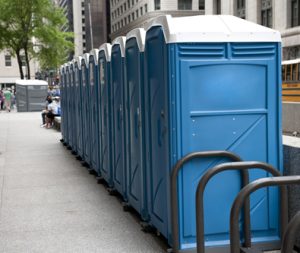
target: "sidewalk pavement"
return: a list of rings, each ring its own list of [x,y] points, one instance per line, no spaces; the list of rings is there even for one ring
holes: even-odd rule
[[[117,253],[155,253],[166,252],[166,246],[159,238],[141,231],[138,219],[130,213],[123,212],[120,202],[117,198],[109,196],[103,185],[97,185],[94,177],[88,174],[86,170],[63,146],[59,141],[61,134],[55,130],[40,128],[41,120],[40,113],[17,113],[13,111],[10,113],[0,112],[0,190],[1,197],[0,210],[0,252],[44,252],[65,252],[79,253],[90,252]]]

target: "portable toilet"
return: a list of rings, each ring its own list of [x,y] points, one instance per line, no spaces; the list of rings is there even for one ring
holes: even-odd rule
[[[60,92],[61,110],[61,117],[62,119],[61,124],[61,128],[62,142],[64,143],[66,139],[65,132],[64,120],[63,120],[65,108],[65,98],[64,100],[65,92],[65,85],[66,81],[65,68],[65,64],[60,67]]]
[[[129,204],[137,210],[143,220],[147,220],[148,217],[147,212],[146,189],[145,153],[145,147],[144,102],[144,55],[145,37],[146,33],[144,29],[138,28],[129,32],[126,37],[125,59],[126,71],[127,106],[128,110],[127,120],[128,124],[127,131],[128,145],[127,180],[127,195]]]
[[[48,90],[48,84],[46,81],[40,80],[16,80],[16,97],[17,111],[20,112],[24,112],[41,111],[45,109],[46,99],[47,94]]]
[[[89,60],[89,91],[90,109],[90,113],[91,139],[90,137],[91,145],[91,162],[90,167],[100,176],[99,164],[100,160],[100,137],[99,118],[100,116],[98,108],[99,108],[99,102],[98,81],[99,77],[98,76],[98,61],[99,49],[94,49],[90,51]]]
[[[74,70],[75,88],[75,92],[74,97],[75,101],[74,105],[75,115],[76,132],[77,148],[77,155],[79,159],[82,159],[84,155],[83,154],[83,133],[82,128],[83,130],[82,109],[83,105],[82,98],[82,87],[81,82],[82,78],[81,73],[81,64],[82,58],[83,57],[79,56],[75,58],[74,65]]]
[[[126,119],[125,95],[126,93],[124,75],[124,67],[125,47],[126,37],[118,37],[112,42],[111,63],[111,79],[113,102],[113,107],[112,111],[113,119],[113,162],[113,179],[114,187],[126,200],[126,153],[125,149],[126,143],[125,131],[126,125],[125,121]]]
[[[65,131],[64,129],[65,135],[65,143],[66,143],[68,147],[72,147],[72,143],[70,139],[70,130],[69,125],[70,127],[69,117],[70,111],[69,107],[70,89],[70,62],[69,62],[65,64],[65,79],[64,92],[65,94],[63,98],[66,101],[64,102],[65,108],[64,113],[62,119],[62,121],[64,125]]]
[[[167,239],[172,246],[170,194],[170,176],[172,168],[183,156],[195,151],[226,150],[236,153],[244,160],[253,160],[267,162],[282,171],[281,116],[281,82],[280,73],[281,53],[280,32],[231,16],[221,15],[215,16],[211,15],[173,18],[167,15],[156,18],[150,23],[146,33],[145,52],[145,85],[147,140],[147,156],[148,202],[151,222]],[[220,247],[229,247],[229,230],[230,208],[241,187],[240,172],[229,171],[220,174],[208,183],[204,196],[205,230],[206,247],[214,252]],[[195,248],[196,244],[195,193],[199,180],[205,171],[218,163],[221,159],[198,159],[186,164],[178,175],[179,241],[180,250]],[[260,243],[263,249],[268,244],[273,244],[280,239],[278,220],[279,210],[278,189],[269,188],[251,195],[251,231],[253,244]],[[251,181],[268,175],[264,171],[257,170],[249,172]]]
[[[100,136],[100,141],[101,145],[100,154],[100,169],[101,175],[106,182],[108,183],[109,187],[113,186],[112,166],[113,164],[112,160],[113,155],[112,150],[112,123],[113,117],[111,116],[112,112],[112,94],[111,81],[110,74],[111,52],[111,44],[105,43],[100,46],[99,51],[99,58],[98,62],[99,74],[99,93],[100,99],[99,106],[100,118],[99,116]]]
[[[68,98],[69,104],[68,123],[69,133],[69,137],[73,154],[77,154],[77,147],[76,128],[76,124],[75,105],[75,70],[74,61],[73,59],[70,63],[70,68],[69,72],[70,76],[69,93],[70,96]]]
[[[88,84],[89,80],[89,54],[87,53],[85,54],[84,54],[81,60],[81,65],[82,87],[82,98],[81,96],[83,106],[82,110],[83,132],[83,148],[84,154],[83,159],[85,163],[86,166],[90,166],[90,159],[91,161],[90,154],[91,145],[90,138],[90,107],[89,86]]]

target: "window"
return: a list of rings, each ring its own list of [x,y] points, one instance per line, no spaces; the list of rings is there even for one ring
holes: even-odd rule
[[[140,7],[140,14],[142,17],[143,13],[143,7]]]
[[[136,10],[136,18],[138,18],[139,14],[138,10]]]
[[[292,67],[292,80],[295,81],[297,80],[297,64],[293,64]]]
[[[12,66],[11,55],[5,55],[5,66],[7,67],[11,67]]]
[[[125,2],[124,5],[124,11],[126,11],[127,7]]]
[[[192,0],[178,0],[178,10],[192,10]]]
[[[245,11],[245,0],[236,0],[236,16],[244,19],[246,18]]]
[[[145,9],[145,13],[149,12],[148,11],[148,7],[146,3],[144,7]]]
[[[218,14],[217,15],[221,14],[221,0],[214,0],[214,7],[213,5],[214,14]]]
[[[132,0],[132,6],[134,6],[134,0]]]
[[[205,0],[199,0],[199,10],[205,10]]]
[[[261,24],[263,25],[271,28],[272,26],[272,0],[261,0]]]
[[[282,65],[282,81],[286,81],[286,77],[285,74],[286,66],[284,65]]]
[[[300,0],[292,0],[291,3],[291,25],[292,27],[299,26],[300,26]]]
[[[130,2],[131,4],[130,0],[128,0],[127,3],[128,8],[130,8]]]
[[[160,0],[154,0],[154,9],[156,10],[160,10]]]
[[[132,17],[132,22],[135,18],[135,16],[134,11],[131,15]]]

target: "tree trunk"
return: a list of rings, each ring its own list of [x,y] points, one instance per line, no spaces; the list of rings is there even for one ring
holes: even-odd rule
[[[20,77],[22,79],[24,79],[24,75],[22,67],[22,62],[20,54],[20,50],[16,50],[17,62],[18,62]]]
[[[27,76],[27,79],[30,79],[31,78],[30,74],[30,70],[29,57],[28,55],[27,44],[25,49],[24,47],[25,56],[26,66],[27,74],[26,72]]]

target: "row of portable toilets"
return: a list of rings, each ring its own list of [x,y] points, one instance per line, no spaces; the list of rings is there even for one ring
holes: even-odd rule
[[[204,252],[204,244],[207,252],[229,252],[230,227],[237,223],[238,237],[249,248],[249,235],[252,243],[263,249],[277,249],[281,236],[279,218],[284,217],[284,201],[279,201],[279,190],[275,187],[262,189],[252,194],[243,215],[237,216],[236,223],[229,222],[232,203],[245,184],[272,174],[277,177],[282,171],[281,110],[281,40],[279,32],[230,16],[200,16],[173,18],[169,16],[161,16],[151,21],[146,29],[134,29],[124,37],[118,37],[111,44],[107,43],[61,66],[62,139],[85,163],[92,170],[107,183],[110,188],[119,192],[126,203],[137,211],[142,219],[164,236],[175,252],[196,249],[196,223],[198,242],[198,252]],[[208,182],[204,182],[205,191],[202,201],[202,218],[196,217],[195,193],[199,182],[210,169],[219,167],[221,172]],[[224,163],[232,161],[259,161],[244,163]],[[251,220],[251,227],[241,228]]]

